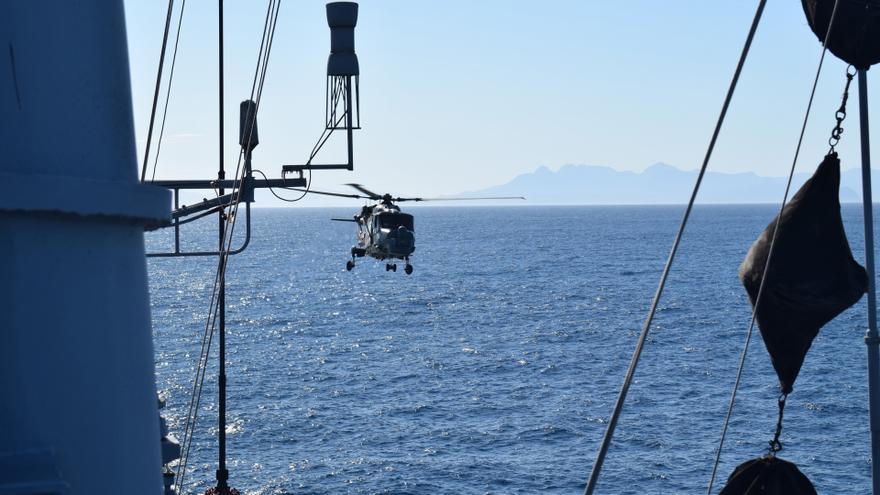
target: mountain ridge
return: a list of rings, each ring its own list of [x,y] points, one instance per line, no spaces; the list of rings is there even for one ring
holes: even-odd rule
[[[697,176],[697,170],[683,170],[663,162],[656,162],[640,172],[620,171],[608,166],[583,164],[567,164],[554,171],[544,165],[538,167],[535,171],[518,175],[506,183],[460,194],[459,197],[476,196],[525,196],[530,204],[565,205],[683,204],[688,201]],[[709,204],[745,204],[778,203],[782,199],[787,178],[761,176],[753,172],[730,173],[706,171],[696,203]],[[840,199],[842,203],[861,201],[861,171],[856,168],[841,172]],[[793,177],[790,197],[810,178],[811,172],[799,172]],[[879,185],[876,179],[880,171],[872,170],[872,189]]]

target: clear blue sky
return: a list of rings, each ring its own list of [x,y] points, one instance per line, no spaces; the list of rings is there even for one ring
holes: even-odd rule
[[[554,170],[568,163],[606,165],[622,170],[641,170],[659,160],[684,169],[698,168],[757,3],[751,0],[603,1],[463,1],[361,0],[356,42],[361,67],[362,131],[356,133],[354,172],[315,173],[314,188],[340,190],[344,182],[360,182],[382,192],[432,196],[474,190],[505,182],[544,164]],[[717,171],[783,175],[790,164],[821,46],[808,27],[799,1],[770,1],[710,168]],[[261,143],[255,153],[255,166],[277,177],[282,163],[302,163],[322,129],[325,71],[330,39],[322,1],[285,1],[282,7],[259,120]],[[214,177],[217,162],[216,1],[188,0],[158,178]],[[227,163],[237,159],[238,102],[248,95],[267,3],[261,1],[226,0]],[[138,143],[142,154],[167,3],[155,0],[125,0]],[[810,170],[822,158],[842,88],[845,64],[828,55],[799,170]],[[841,152],[845,169],[858,166],[858,118],[855,84]],[[342,147],[329,147],[320,162],[336,162],[344,158]],[[263,205],[274,204],[267,193],[257,197]]]

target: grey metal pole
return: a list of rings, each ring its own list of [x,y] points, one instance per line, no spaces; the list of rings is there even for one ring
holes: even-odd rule
[[[226,463],[226,395],[227,389],[226,362],[226,315],[225,252],[225,238],[226,218],[225,213],[222,209],[218,214],[218,245],[220,268],[218,303],[219,320],[218,339],[218,465],[216,473],[216,488],[220,495],[228,495],[229,491],[228,481],[229,475]],[[225,177],[224,153],[225,149],[224,120],[224,11],[223,0],[218,0],[218,68],[219,142],[219,159],[218,180],[223,181]],[[222,196],[225,192],[221,186],[218,194]]]
[[[352,105],[353,99],[351,85],[351,75],[345,76],[346,108],[347,145],[348,151],[348,170],[353,170],[353,110]]]
[[[871,181],[869,127],[866,70],[858,70],[858,77],[860,112],[861,155],[862,169],[865,246],[865,260],[869,283],[867,296],[868,314],[868,329],[865,336],[865,341],[867,346],[870,419],[872,464],[872,494],[880,495],[880,379],[880,336],[877,329],[877,319],[874,253],[874,242]]]

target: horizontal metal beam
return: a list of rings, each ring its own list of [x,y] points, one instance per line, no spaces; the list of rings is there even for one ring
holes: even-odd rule
[[[282,165],[282,173],[295,172],[305,170],[353,170],[353,166],[350,164],[319,164],[317,165],[308,164],[304,165]]]
[[[205,251],[183,252],[179,251],[179,245],[176,245],[174,251],[170,252],[154,252],[145,254],[148,258],[153,257],[161,258],[168,257],[194,257],[217,256],[224,253],[218,251]],[[245,203],[245,213],[246,225],[245,238],[241,246],[236,249],[227,252],[228,255],[236,255],[244,251],[249,245],[251,238],[251,212],[250,203]],[[176,243],[179,243],[179,233],[175,233]]]
[[[237,193],[232,193],[210,199],[206,199],[198,203],[191,205],[185,205],[172,211],[172,219],[180,218],[218,206],[227,206],[233,204],[237,198]]]
[[[174,190],[191,189],[220,189],[218,188],[231,189],[237,187],[240,181],[234,180],[221,180],[214,179],[210,180],[159,180],[148,183]],[[291,179],[248,179],[254,189],[267,188],[305,187],[307,183],[305,178],[293,178]]]

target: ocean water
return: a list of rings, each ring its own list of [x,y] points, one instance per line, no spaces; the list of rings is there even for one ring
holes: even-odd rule
[[[354,237],[352,225],[327,221],[358,209],[254,209],[251,247],[231,259],[228,276],[228,454],[231,485],[248,494],[491,494],[581,493],[683,211],[682,205],[647,207],[542,207],[410,208],[416,219],[415,274],[385,272],[384,263],[363,259],[351,273],[343,269]],[[704,494],[751,313],[736,272],[752,241],[777,212],[774,206],[697,206],[684,239],[603,470],[598,494]],[[869,493],[870,465],[865,348],[866,305],[863,300],[820,331],[787,404],[780,456],[796,463],[822,493]],[[216,264],[214,259],[150,259],[149,264],[157,381],[168,402],[164,413],[174,433],[182,432]],[[777,380],[756,329],[721,463],[716,493],[736,465],[764,453],[776,423]],[[216,465],[216,359],[212,358],[185,484],[190,493],[203,493],[213,482]],[[184,248],[210,247],[216,238],[216,219],[184,226]],[[844,219],[856,259],[863,263],[861,209],[845,204]],[[147,235],[150,250],[169,248],[168,232]]]

